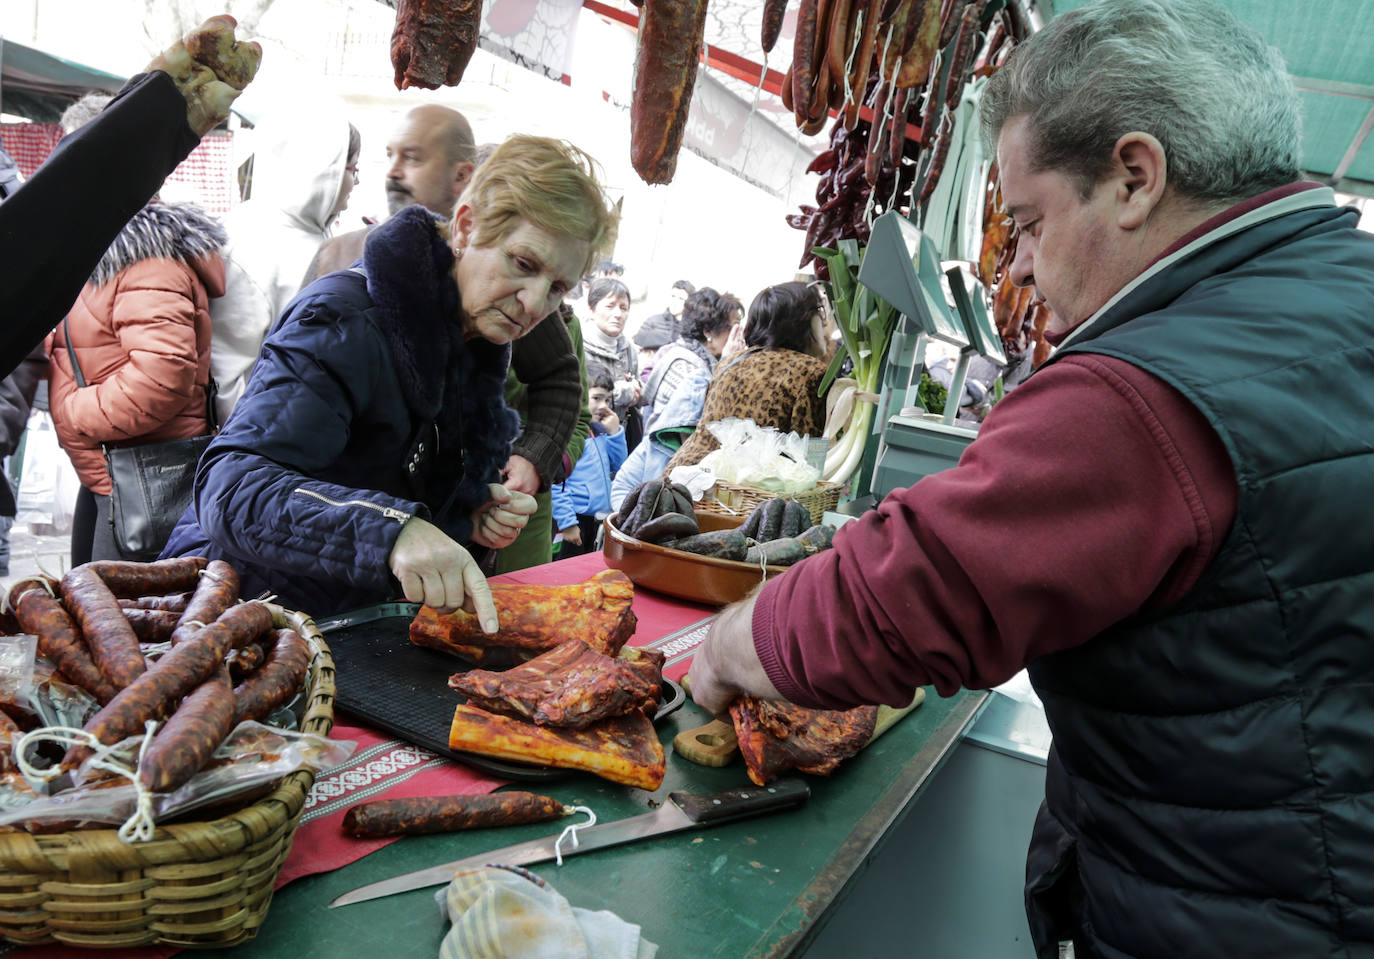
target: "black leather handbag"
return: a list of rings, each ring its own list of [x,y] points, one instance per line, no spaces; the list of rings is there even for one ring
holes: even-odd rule
[[[214,402],[217,385],[211,376],[207,389],[207,420],[212,431],[205,435],[133,446],[110,447],[103,445],[111,486],[109,513],[114,543],[127,560],[150,561],[157,558],[192,499],[195,473],[198,461],[218,426]],[[87,385],[69,338],[66,344],[77,383],[81,388]]]

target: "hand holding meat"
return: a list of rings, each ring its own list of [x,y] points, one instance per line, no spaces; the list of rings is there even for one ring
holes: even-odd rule
[[[733,700],[740,694],[750,694],[762,699],[778,700],[782,698],[764,671],[753,643],[752,620],[754,601],[752,597],[725,608],[694,655],[688,678],[692,696],[697,704],[714,715],[723,715]]]
[[[442,612],[452,612],[463,606],[473,612],[485,633],[492,634],[498,630],[497,614],[488,584],[470,553],[432,524],[413,516],[406,523],[396,541],[389,558],[390,569],[400,584],[407,600],[422,603]]]
[[[261,46],[253,41],[239,41],[234,38],[235,18],[226,14],[210,18],[151,61],[146,69],[163,71],[172,77],[188,104],[188,124],[199,135],[205,134],[227,118],[231,105],[257,72],[262,56]]]
[[[537,504],[532,496],[495,484],[490,484],[491,499],[473,514],[473,541],[481,545],[496,549],[504,548],[514,541],[537,508]]]

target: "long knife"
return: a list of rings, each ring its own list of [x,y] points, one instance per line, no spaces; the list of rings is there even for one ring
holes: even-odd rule
[[[705,827],[802,804],[810,795],[809,786],[800,778],[783,778],[764,786],[738,787],[711,795],[700,795],[682,791],[671,792],[666,802],[654,811],[614,822],[577,829],[577,846],[565,841],[561,851],[564,858],[652,836]],[[555,859],[555,834],[365,885],[339,896],[329,903],[330,908],[357,903],[429,886],[447,883],[460,870],[494,864],[523,866]]]

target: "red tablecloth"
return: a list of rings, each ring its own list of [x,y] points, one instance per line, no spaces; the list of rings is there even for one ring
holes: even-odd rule
[[[277,889],[294,879],[339,868],[393,842],[395,838],[363,840],[344,837],[339,826],[346,809],[358,802],[379,797],[399,798],[422,795],[482,794],[509,783],[366,727],[335,724],[329,738],[355,741],[359,746],[344,765],[320,773],[306,801],[290,854],[275,883]],[[638,621],[631,645],[662,648],[666,655],[665,676],[679,681],[687,672],[693,650],[703,637],[715,609],[638,589],[632,606]],[[578,583],[606,568],[600,552],[496,577],[495,581],[558,585]],[[171,956],[179,950],[170,947],[100,950],[53,945],[24,948],[22,956],[38,959],[146,959]]]

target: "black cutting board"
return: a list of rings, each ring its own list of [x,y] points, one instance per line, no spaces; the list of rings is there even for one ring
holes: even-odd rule
[[[326,636],[336,668],[336,708],[425,749],[501,777],[524,781],[544,781],[564,778],[575,771],[502,760],[451,749],[447,743],[455,707],[464,699],[447,685],[450,676],[474,667],[462,659],[412,644],[409,639],[409,626],[419,608],[416,604],[384,604],[320,620],[316,624]],[[654,721],[660,720],[681,706],[686,697],[680,686],[665,677],[661,704]]]

